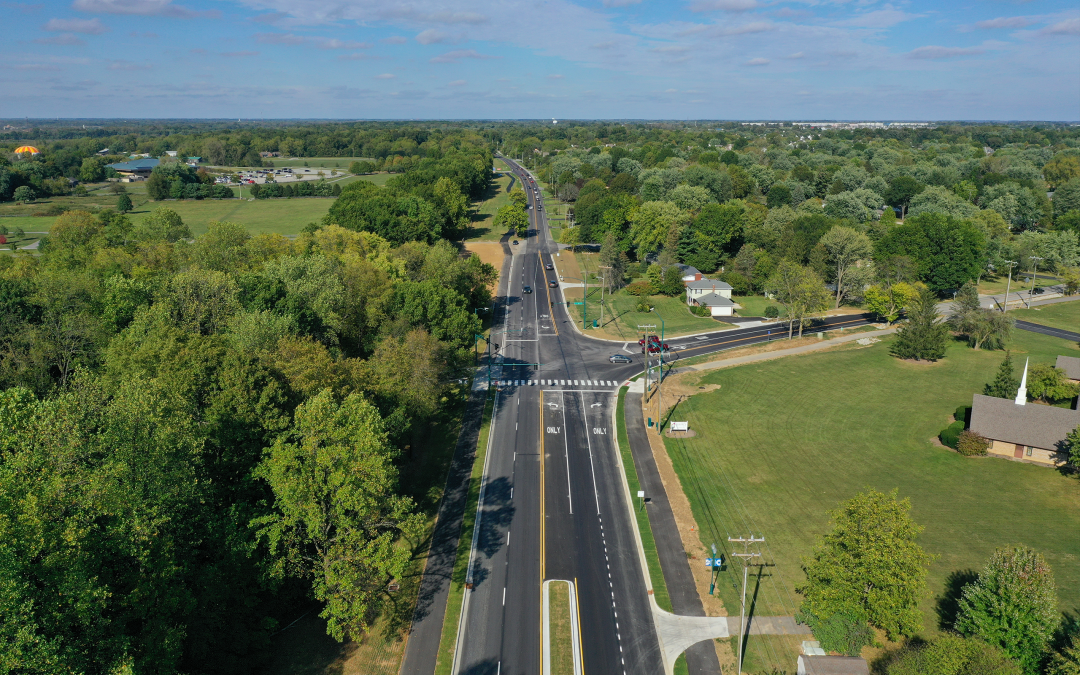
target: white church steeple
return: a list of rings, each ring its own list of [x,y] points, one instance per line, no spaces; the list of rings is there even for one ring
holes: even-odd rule
[[[1014,402],[1018,405],[1026,405],[1026,397],[1027,393],[1026,384],[1026,380],[1028,369],[1029,356],[1025,361],[1025,366],[1020,385]]]

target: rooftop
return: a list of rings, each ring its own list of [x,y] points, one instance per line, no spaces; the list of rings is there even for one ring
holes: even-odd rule
[[[709,293],[692,299],[699,305],[711,307],[716,306],[728,306],[733,307],[736,305],[734,301],[717,293]]]
[[[1012,400],[976,394],[973,398],[970,429],[989,439],[1039,448],[1054,451],[1058,450],[1068,433],[1080,425],[1080,411],[1033,403],[1018,405]]]
[[[1067,378],[1075,380],[1080,380],[1080,357],[1071,357],[1058,355],[1055,366],[1064,371]]]
[[[732,290],[733,287],[723,281],[710,279],[702,279],[699,281],[692,281],[686,282],[686,288],[697,289],[702,289],[706,290],[710,289],[721,290]]]
[[[813,656],[801,655],[798,659],[797,674],[802,675],[869,675],[868,663],[862,658],[841,656]]]
[[[111,164],[106,166],[117,171],[128,171],[151,170],[160,164],[160,160],[153,158],[146,158],[144,159],[138,159],[126,162]]]

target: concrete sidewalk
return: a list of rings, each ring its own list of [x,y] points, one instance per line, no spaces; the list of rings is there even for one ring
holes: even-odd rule
[[[836,345],[868,338],[877,338],[895,333],[898,327],[893,327],[872,331],[839,335],[833,331],[829,333],[831,339],[823,339],[818,342],[790,348],[730,358],[673,369],[668,372],[665,377],[688,372],[702,371],[735,366],[793,355],[813,352],[829,348]]]
[[[624,402],[624,412],[627,435],[641,488],[650,500],[646,507],[664,578],[675,615],[654,609],[657,633],[661,640],[663,651],[672,658],[685,651],[688,671],[691,675],[719,675],[721,671],[715,650],[711,642],[701,642],[715,637],[726,637],[727,624],[725,617],[707,618],[691,572],[683,543],[660,475],[654,459],[641,411],[641,393],[627,393]],[[695,637],[705,632],[705,637]],[[690,625],[695,629],[687,632]],[[715,632],[722,628],[725,633]]]

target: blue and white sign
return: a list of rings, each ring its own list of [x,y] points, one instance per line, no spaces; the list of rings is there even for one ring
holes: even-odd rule
[[[706,558],[705,561],[706,567],[710,568],[714,566],[714,559],[712,558]]]

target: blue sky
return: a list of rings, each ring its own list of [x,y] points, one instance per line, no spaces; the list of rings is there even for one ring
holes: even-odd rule
[[[539,0],[133,0],[1,0],[7,35],[0,50],[0,80],[8,93],[0,98],[0,117],[481,118],[866,119],[1080,120],[1080,7],[1072,0],[934,2],[725,0]]]

